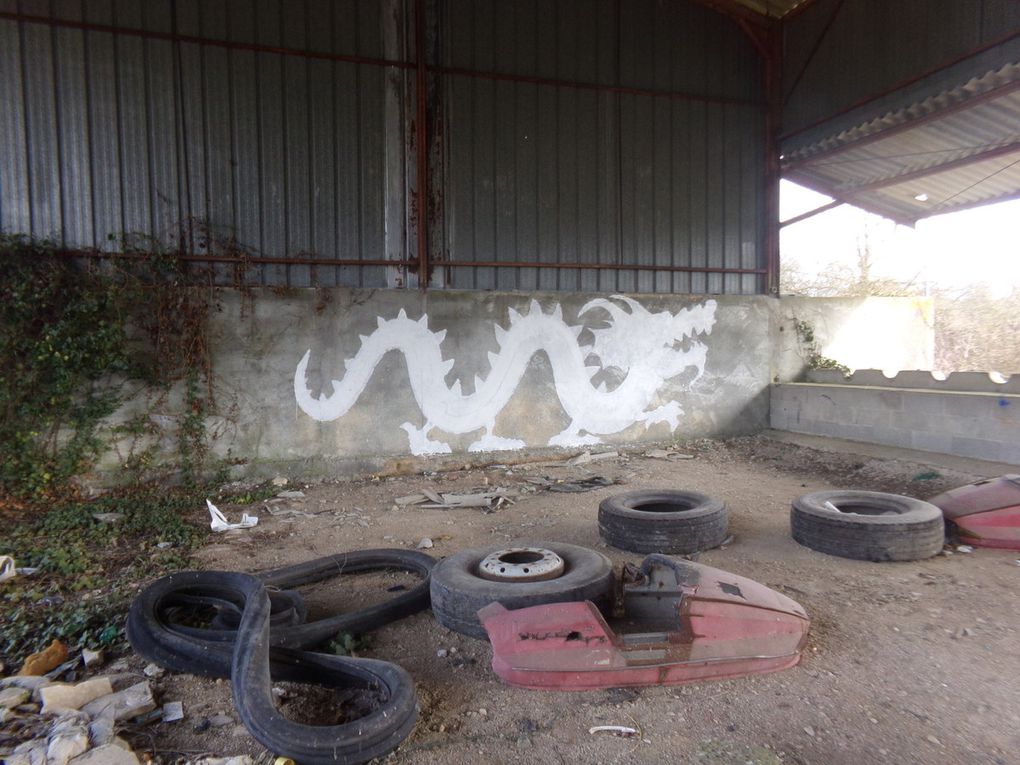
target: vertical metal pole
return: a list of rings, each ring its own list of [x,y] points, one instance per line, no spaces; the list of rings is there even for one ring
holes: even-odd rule
[[[765,228],[766,292],[771,295],[778,295],[780,287],[780,216],[779,201],[781,170],[779,140],[782,115],[781,42],[781,27],[775,24],[764,35],[765,50],[764,67],[766,104],[765,127]]]
[[[428,273],[428,235],[429,159],[427,93],[428,75],[426,56],[426,39],[425,0],[415,0],[416,107],[415,138],[417,165],[417,188],[414,201],[416,213],[417,229],[418,273],[419,287],[423,292],[427,290],[429,278]]]

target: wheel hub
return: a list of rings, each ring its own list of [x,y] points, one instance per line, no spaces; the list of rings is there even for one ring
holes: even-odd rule
[[[525,582],[543,581],[557,578],[564,573],[564,560],[558,555],[549,549],[533,547],[516,547],[493,552],[480,562],[478,572],[480,577],[494,581]]]

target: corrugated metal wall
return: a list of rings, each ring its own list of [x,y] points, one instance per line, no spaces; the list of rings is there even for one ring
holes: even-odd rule
[[[207,253],[203,226],[259,257],[405,260],[415,258],[414,85],[411,0],[57,0],[0,0],[0,12],[143,30],[163,38],[0,18],[0,229],[54,239],[65,246],[116,250],[123,232],[152,235],[167,245]],[[733,22],[686,0],[428,0],[439,42],[430,77],[437,86],[441,156],[431,182],[437,202],[430,251],[447,262],[600,263],[609,270],[461,266],[437,268],[430,283],[464,288],[753,293],[763,290],[762,273],[723,273],[716,269],[763,269],[763,115],[760,66],[751,46]],[[397,286],[415,282],[399,267],[279,264],[249,270],[253,284]],[[460,68],[580,83],[580,87],[458,74]],[[405,62],[396,66],[329,60],[335,54]],[[698,272],[634,269],[637,265],[705,269]],[[231,266],[216,266],[229,279]]]
[[[1012,0],[898,0],[819,0],[785,26],[784,70],[786,101],[783,117],[783,132],[796,131],[924,72],[940,67],[957,57],[998,40],[1020,29],[1020,3]],[[963,65],[971,73],[947,78],[948,72],[930,86],[931,92],[960,84],[970,76],[985,74],[991,66],[976,58]]]
[[[449,260],[519,261],[739,268],[759,268],[763,238],[763,117],[759,61],[736,25],[692,2],[625,1],[449,0],[444,6],[445,66],[598,85],[601,89],[489,80],[457,74],[444,75],[446,117],[445,244]],[[462,267],[450,269],[452,285],[465,288],[741,293],[760,291],[760,275],[656,271]],[[628,88],[652,90],[678,97],[620,93]]]
[[[121,232],[149,234],[171,248],[183,237],[187,248],[204,251],[203,223],[217,236],[235,236],[238,244],[253,255],[401,259],[406,256],[405,179],[390,182],[385,168],[405,165],[402,112],[391,122],[397,141],[386,142],[387,77],[399,88],[406,75],[398,69],[96,31],[0,20],[0,138],[0,227],[53,239],[68,247],[120,248]],[[384,57],[382,3],[365,0],[145,0],[0,3],[0,10],[165,33],[319,52]],[[394,282],[381,265],[356,268],[315,267],[315,283],[323,285],[385,286]],[[249,273],[255,283],[308,285],[314,276],[309,265],[268,265]],[[403,58],[402,40],[395,41],[396,58]]]

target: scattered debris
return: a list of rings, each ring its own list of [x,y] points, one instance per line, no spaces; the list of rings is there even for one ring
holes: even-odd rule
[[[208,498],[206,501],[210,513],[211,519],[210,528],[215,532],[221,532],[233,529],[246,529],[256,526],[258,522],[258,518],[254,516],[250,516],[244,512],[239,523],[229,523],[223,514]]]
[[[284,499],[296,499],[305,498],[305,492],[298,490],[291,490],[289,491],[284,491],[277,494],[277,498]]]
[[[689,460],[694,459],[694,455],[687,454],[663,449],[652,449],[644,453],[644,456],[650,458],[672,460]]]
[[[113,693],[113,688],[109,677],[95,677],[80,683],[74,684],[54,683],[39,689],[39,698],[42,703],[42,713],[60,713],[68,711],[76,711],[96,699]]]
[[[959,545],[955,548],[957,552],[967,554],[972,553],[974,549],[971,545]]]
[[[617,458],[620,456],[618,451],[615,450],[592,454],[589,450],[584,452],[571,459],[567,460],[566,464],[570,466],[577,466],[608,459]]]
[[[156,708],[151,688],[148,681],[143,681],[123,690],[103,696],[92,701],[82,707],[82,711],[92,717],[99,717],[112,716],[115,721],[133,718],[151,711]]]
[[[805,726],[803,729],[804,733],[811,737],[815,737],[816,733],[815,729],[811,726]]]
[[[13,578],[18,574],[15,566],[15,561],[13,557],[8,555],[0,556],[0,582]]]
[[[399,497],[393,500],[396,507],[418,506],[423,509],[480,508],[488,512],[498,509],[504,504],[513,504],[512,494],[505,489],[499,488],[488,490],[483,487],[472,489],[470,493],[456,494],[451,493],[439,494],[428,489],[423,489],[422,493]]]
[[[157,549],[167,549],[173,547],[173,543],[168,541],[161,541],[156,544]]]
[[[556,481],[547,487],[549,491],[560,493],[580,493],[610,486],[615,484],[615,481],[602,476],[595,475],[585,479]]]
[[[416,549],[430,549],[434,547],[433,539],[427,537],[423,537],[416,545]]]
[[[155,678],[162,677],[165,673],[165,669],[154,663],[150,663],[143,668],[143,673],[146,677]]]
[[[40,652],[31,655],[27,657],[18,675],[42,675],[54,669],[67,660],[68,654],[66,646],[60,641],[55,639],[47,648]]]
[[[638,734],[638,730],[632,727],[617,725],[600,725],[598,726],[593,726],[589,728],[589,734],[593,735],[597,733],[604,732],[610,733],[617,736],[627,738],[636,737]]]
[[[916,474],[911,480],[914,481],[926,481],[935,480],[942,477],[940,473],[936,471],[927,471]]]
[[[286,486],[290,481],[286,478],[281,476],[277,476],[272,479],[271,483],[273,486],[280,487]]]
[[[162,708],[162,718],[164,722],[174,722],[182,720],[184,717],[182,701],[166,702]]]
[[[97,521],[101,523],[106,523],[110,524],[118,522],[123,519],[124,515],[123,513],[113,512],[104,512],[100,513],[93,513],[92,517]]]

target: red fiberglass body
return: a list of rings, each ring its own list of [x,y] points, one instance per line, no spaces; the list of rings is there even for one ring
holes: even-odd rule
[[[945,518],[955,524],[961,541],[976,546],[1000,548],[1020,551],[1020,474],[1011,474],[996,478],[983,480],[951,490],[928,500],[941,509]]]
[[[623,587],[623,617],[613,629],[592,602],[554,603],[510,611],[495,602],[479,611],[479,616],[489,636],[494,652],[492,667],[499,677],[511,685],[542,689],[577,690],[644,685],[669,685],[776,671],[797,665],[807,639],[809,620],[801,605],[757,582],[709,567],[660,555],[647,556],[640,570],[631,567]]]

